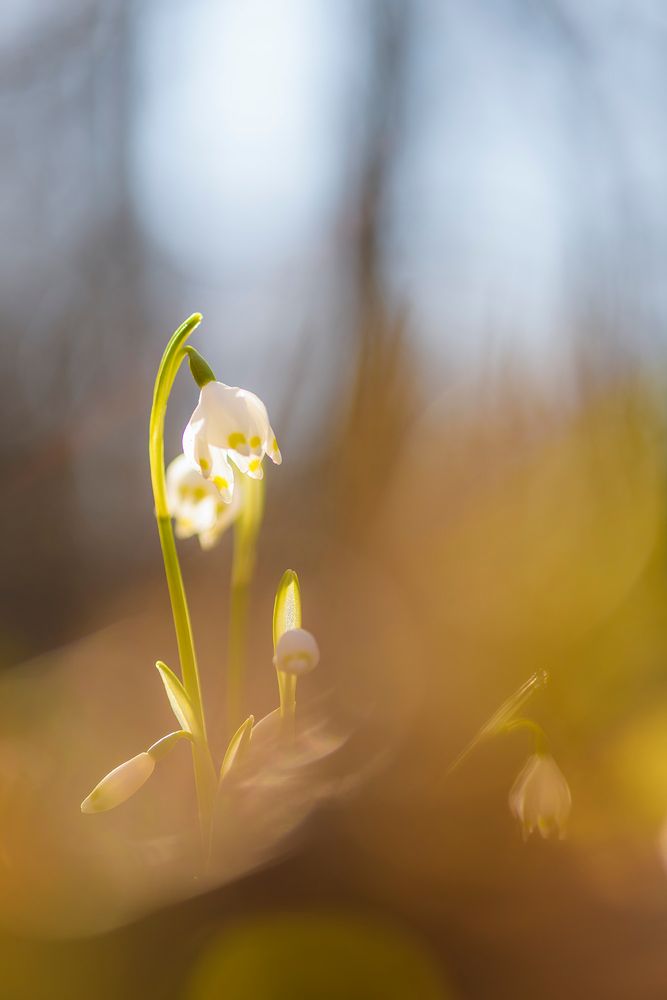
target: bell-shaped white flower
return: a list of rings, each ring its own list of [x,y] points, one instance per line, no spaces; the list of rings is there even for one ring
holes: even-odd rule
[[[571,795],[569,786],[563,774],[551,755],[543,753],[532,754],[512,786],[509,796],[509,805],[511,811],[521,824],[524,838],[531,834],[537,828],[544,839],[552,832],[557,832],[560,837],[564,836],[565,828],[571,808]]]
[[[320,657],[318,645],[313,635],[305,629],[299,628],[294,628],[284,631],[277,642],[274,660],[275,668],[284,673],[298,676],[311,672],[317,665]]]
[[[258,397],[249,391],[211,380],[201,387],[199,401],[183,434],[183,450],[190,462],[215,483],[217,477],[228,478],[221,470],[230,458],[241,472],[259,480],[263,477],[262,461],[266,453],[277,465],[282,461],[276,438],[270,424],[266,407]]]
[[[84,800],[81,804],[81,812],[87,814],[102,812],[116,807],[132,796],[146,782],[153,772],[155,767],[155,761],[152,755],[147,752],[143,752],[119,765],[104,777]]]
[[[202,548],[208,549],[214,546],[224,532],[238,516],[242,507],[242,489],[235,488],[233,471],[227,462],[226,478],[218,475],[213,479],[205,479],[191,464],[183,453],[169,464],[166,474],[167,500],[170,515],[174,518],[176,537],[187,538],[197,534]],[[218,465],[217,472],[222,471]]]

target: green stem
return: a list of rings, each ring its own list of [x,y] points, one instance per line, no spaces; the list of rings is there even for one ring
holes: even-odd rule
[[[457,756],[447,769],[447,775],[451,774],[470,754],[481,742],[507,730],[509,724],[518,711],[531,696],[536,691],[544,687],[548,681],[548,673],[543,670],[537,670],[511,696],[507,698],[479,730],[473,738]]]
[[[265,497],[263,480],[256,480],[243,476],[236,479],[235,489],[242,489],[242,505],[241,512],[234,525],[234,538],[230,596],[230,613],[228,655],[227,703],[228,732],[231,737],[243,719],[243,689],[245,672],[247,625],[250,591],[256,562],[257,540],[262,521]]]
[[[197,720],[197,732],[192,746],[193,762],[200,824],[204,846],[208,847],[216,777],[207,737],[199,676],[190,617],[167,501],[164,455],[164,423],[168,399],[180,364],[186,355],[182,346],[201,321],[201,314],[194,314],[179,327],[167,345],[156,377],[149,429],[149,447],[151,478],[155,504],[155,512],[172,610],[184,687],[191,701]]]
[[[296,734],[296,698],[297,676],[280,671],[277,671],[280,703],[280,710],[282,722],[282,731],[284,738],[288,741],[294,739]]]
[[[245,671],[246,633],[249,598],[249,587],[246,581],[232,582],[230,602],[230,612],[227,699],[228,732],[233,733],[241,718],[243,706],[243,683]]]
[[[505,733],[509,733],[516,730],[525,729],[531,733],[535,742],[535,754],[546,755],[549,751],[548,741],[545,733],[541,726],[532,720],[525,718],[521,718],[512,721],[503,726],[501,731]]]

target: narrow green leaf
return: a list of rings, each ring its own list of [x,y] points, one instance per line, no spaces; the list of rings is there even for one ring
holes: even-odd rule
[[[170,668],[161,661],[157,661],[156,666],[162,679],[169,702],[173,712],[182,729],[194,735],[198,727],[195,713],[189,698],[182,683]]]
[[[251,715],[245,720],[232,737],[225,753],[220,772],[219,782],[221,783],[234,764],[247,749],[250,743],[252,728],[254,724],[254,716]]]
[[[293,570],[286,570],[282,577],[277,589],[274,606],[273,629],[274,653],[281,635],[287,630],[301,627],[302,617],[301,599],[299,583],[297,575]]]

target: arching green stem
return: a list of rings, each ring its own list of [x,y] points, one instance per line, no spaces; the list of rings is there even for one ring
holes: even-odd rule
[[[217,779],[207,739],[200,683],[190,617],[167,501],[164,456],[164,423],[168,400],[178,368],[186,355],[182,345],[201,322],[202,316],[198,312],[187,319],[174,333],[166,348],[156,377],[149,429],[149,448],[151,477],[157,523],[173,616],[184,687],[191,701],[198,723],[198,734],[192,745],[193,761],[200,823],[205,849],[208,849],[213,802]]]
[[[545,733],[541,726],[532,720],[525,718],[520,718],[511,721],[502,727],[501,732],[508,733],[521,729],[529,731],[533,735],[535,746],[535,754],[546,755],[549,751],[548,741]]]
[[[502,732],[506,732],[508,726],[519,710],[532,695],[536,691],[544,687],[548,681],[548,673],[543,670],[538,670],[531,675],[510,697],[506,699],[478,731],[474,737],[457,756],[447,769],[447,774],[451,774],[470,754],[480,743]]]

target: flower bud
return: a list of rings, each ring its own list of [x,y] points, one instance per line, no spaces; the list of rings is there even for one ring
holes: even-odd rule
[[[567,781],[552,756],[544,753],[535,753],[530,757],[514,783],[509,795],[509,804],[511,812],[521,823],[525,838],[537,828],[544,839],[554,830],[563,837],[571,806],[571,794]]]
[[[301,628],[294,628],[286,631],[281,635],[277,643],[274,661],[277,670],[287,674],[291,674],[297,676],[308,673],[316,667],[319,661],[319,649],[313,634]]]
[[[81,804],[81,813],[90,814],[105,811],[116,807],[132,796],[150,777],[155,767],[155,761],[149,753],[144,752],[126,761],[115,768],[100,781]]]

